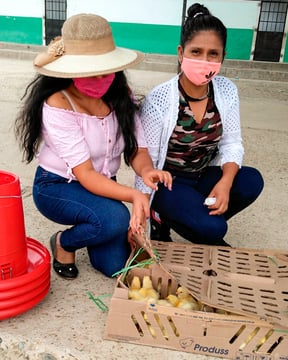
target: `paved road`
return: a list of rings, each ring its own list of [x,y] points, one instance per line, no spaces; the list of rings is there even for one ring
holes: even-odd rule
[[[107,315],[101,312],[87,296],[88,290],[95,296],[106,293],[112,294],[115,286],[115,280],[106,278],[92,269],[88,263],[87,254],[84,250],[77,253],[77,261],[80,272],[79,278],[71,282],[62,280],[52,273],[51,278],[51,289],[48,296],[37,306],[23,315],[0,322],[0,359],[7,359],[75,359],[84,360],[104,359],[151,359],[186,360],[190,359],[209,360],[214,358],[155,348],[101,340]],[[229,231],[226,240],[234,246],[256,248],[275,248],[288,250],[287,239],[288,225],[287,221],[288,203],[287,189],[288,185],[288,158],[287,154],[288,134],[287,123],[288,105],[287,101],[288,89],[287,83],[252,81],[234,79],[238,86],[241,99],[241,108],[244,144],[246,149],[245,164],[257,166],[263,174],[265,181],[265,189],[257,202],[230,221]],[[25,85],[34,76],[30,61],[0,58],[0,169],[12,172],[20,176],[24,192],[23,199],[27,236],[34,238],[48,246],[48,239],[59,227],[43,218],[35,209],[31,196],[31,186],[36,163],[26,165],[21,162],[21,156],[13,135],[13,123]],[[171,77],[171,73],[132,70],[127,73],[133,86],[138,94],[144,94],[155,85]],[[133,184],[133,173],[123,165],[118,179],[125,184]],[[110,298],[106,298],[108,306]],[[180,240],[174,233],[174,238]]]

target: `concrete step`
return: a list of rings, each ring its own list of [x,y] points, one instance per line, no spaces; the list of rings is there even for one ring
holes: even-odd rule
[[[288,82],[288,63],[261,62],[257,61],[233,60],[229,59],[225,60],[221,69],[221,74],[232,79],[245,79],[254,80],[273,81]],[[178,67],[178,60],[176,55],[169,55],[151,54],[147,53],[143,62],[137,65],[136,69],[153,71],[177,73]],[[38,53],[45,50],[46,46],[29,45],[19,44],[0,42],[0,57],[13,58],[24,60],[33,60]]]
[[[154,71],[166,72],[177,73],[178,63],[178,59],[176,56],[168,55],[149,54],[145,54],[145,58],[143,62],[137,65],[136,69]]]
[[[253,80],[275,81],[288,82],[288,63],[283,63],[265,62],[257,61],[225,60],[221,70],[221,74],[230,78],[248,79]]]
[[[269,81],[288,82],[288,72],[274,71],[265,70],[261,69],[252,69],[226,68],[225,69],[225,65],[221,70],[221,74],[229,78],[234,79],[241,79],[258,80]]]
[[[235,60],[225,60],[221,69],[221,74],[230,78],[256,80],[288,82],[288,63],[278,63],[253,61]],[[144,70],[149,70],[169,72],[176,73],[178,65],[177,60],[177,56],[156,55],[152,54],[146,54],[145,59],[142,63],[139,64],[137,68]]]

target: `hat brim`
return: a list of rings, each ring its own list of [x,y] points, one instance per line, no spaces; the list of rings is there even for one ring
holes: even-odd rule
[[[144,60],[145,55],[141,52],[124,48],[117,47],[112,51],[104,54],[96,55],[63,55],[52,62],[40,67],[35,65],[34,64],[34,69],[41,74],[52,77],[66,78],[87,77],[107,74],[123,70],[136,65]]]

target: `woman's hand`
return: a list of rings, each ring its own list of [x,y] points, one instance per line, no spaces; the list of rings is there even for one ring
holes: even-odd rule
[[[147,148],[139,148],[137,153],[131,161],[131,165],[137,175],[141,176],[145,184],[153,190],[157,190],[157,183],[160,182],[167,186],[170,191],[172,188],[172,178],[171,174],[167,171],[159,170],[154,168],[151,158],[148,152]]]
[[[223,165],[222,168],[223,173],[221,179],[216,184],[208,196],[209,197],[215,197],[216,199],[215,204],[207,206],[209,210],[212,210],[208,213],[211,215],[221,215],[227,211],[229,203],[230,194],[230,190],[232,186],[235,177],[239,169],[239,167],[236,163],[232,163],[228,162]]]
[[[172,184],[173,180],[171,175],[170,172],[152,168],[147,170],[143,169],[142,174],[142,178],[145,184],[154,190],[158,190],[157,182],[163,183],[169,190],[172,190]]]
[[[209,210],[212,210],[208,213],[211,215],[221,215],[226,212],[228,208],[229,200],[230,186],[229,186],[220,180],[214,187],[210,193],[208,197],[215,198],[216,198],[216,200],[215,204],[207,206]]]
[[[138,190],[134,190],[132,197],[132,208],[130,222],[130,226],[132,233],[138,234],[142,226],[144,229],[146,226],[146,221],[150,216],[149,194],[144,194]]]

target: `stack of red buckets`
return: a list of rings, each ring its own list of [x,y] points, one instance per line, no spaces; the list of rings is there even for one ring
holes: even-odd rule
[[[50,286],[50,255],[46,247],[35,240],[27,237],[25,233],[24,216],[20,184],[19,177],[11,173],[4,171],[0,171],[0,320],[12,317],[20,314],[30,309],[39,303],[48,293]]]

